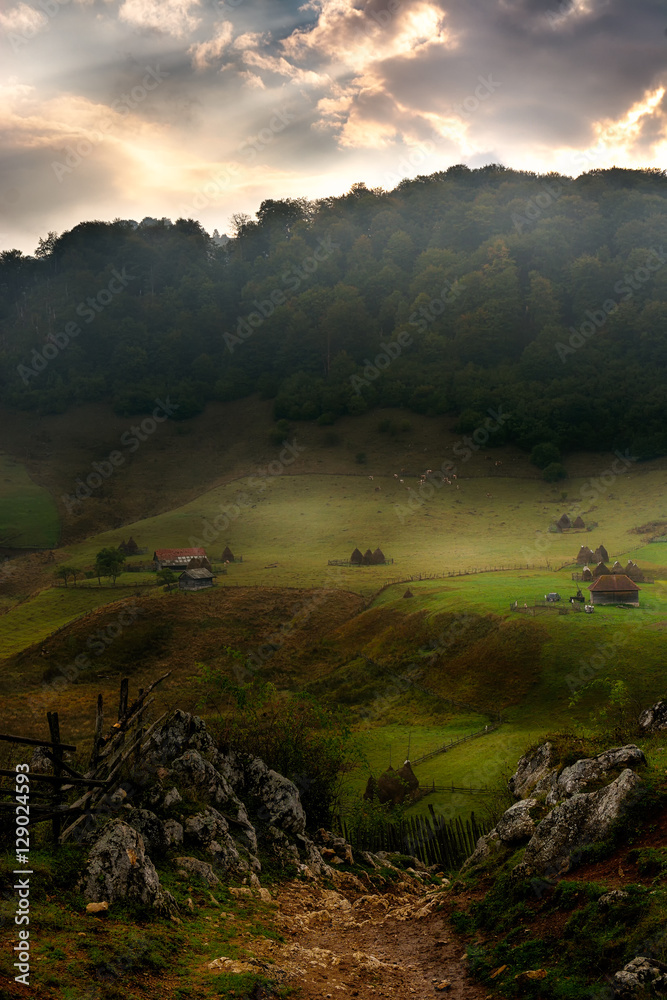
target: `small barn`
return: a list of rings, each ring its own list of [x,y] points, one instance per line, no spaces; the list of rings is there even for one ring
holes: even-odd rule
[[[179,587],[181,590],[194,591],[205,589],[213,586],[214,575],[209,569],[203,568],[186,569],[179,577]]]
[[[562,530],[572,528],[572,523],[570,517],[565,513],[558,519],[557,523],[558,527]]]
[[[155,550],[153,560],[156,570],[166,569],[177,570],[183,570],[189,567],[192,560],[198,558],[207,559],[207,554],[204,548],[182,548],[178,549],[163,549]]]
[[[592,582],[589,588],[592,605],[609,605],[626,604],[639,607],[639,587],[626,574],[609,574],[600,577]]]
[[[357,548],[355,548],[350,557],[350,563],[354,565],[362,565],[363,561],[363,557],[361,551]]]
[[[587,546],[581,546],[576,561],[580,565],[587,565],[594,561],[594,554],[592,550]]]
[[[585,523],[580,515],[575,518],[572,524],[573,528],[578,530],[585,529]]]

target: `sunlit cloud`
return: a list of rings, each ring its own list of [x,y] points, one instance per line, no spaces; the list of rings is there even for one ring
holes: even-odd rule
[[[221,57],[232,41],[234,31],[232,23],[227,20],[216,24],[214,35],[209,41],[192,45],[188,51],[192,56],[193,65],[200,70],[208,68]]]
[[[200,18],[193,15],[193,10],[200,7],[200,0],[124,0],[118,12],[119,19],[137,28],[156,30],[177,37],[181,37],[193,30],[200,24]]]

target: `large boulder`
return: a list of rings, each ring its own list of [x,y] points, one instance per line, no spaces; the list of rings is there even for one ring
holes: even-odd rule
[[[143,808],[132,808],[123,816],[123,820],[141,835],[145,850],[149,855],[155,857],[165,852],[169,842],[164,823],[151,811]]]
[[[596,792],[578,793],[567,799],[550,811],[538,825],[526,849],[523,861],[525,868],[541,873],[548,872],[553,874],[566,872],[571,866],[572,856],[583,847],[605,838],[611,830],[613,824],[625,813],[637,796],[638,787],[642,785],[641,779],[630,769],[625,769],[613,782]]]
[[[553,746],[550,742],[546,742],[535,750],[521,757],[518,763],[516,771],[509,780],[508,784],[510,792],[518,799],[526,798],[534,792],[542,791],[547,784],[548,780],[556,768],[557,762]]]
[[[119,819],[109,822],[91,849],[80,885],[85,899],[89,902],[106,902],[110,904],[119,900],[127,900],[140,903],[166,913],[178,909],[172,895],[162,889],[158,875],[151,860],[145,853],[143,838],[135,829]]]
[[[471,856],[465,861],[462,867],[463,870],[494,860],[502,854],[504,857],[507,853],[504,845],[495,829],[488,834],[481,836],[477,841],[475,850]]]
[[[297,788],[291,781],[270,768],[258,758],[251,758],[244,770],[244,791],[254,799],[255,812],[259,820],[266,824],[277,827],[289,834],[304,834],[306,823],[306,818]]]
[[[620,768],[629,768],[634,769],[647,763],[644,754],[636,745],[630,744],[622,747],[610,749],[592,758],[582,758],[572,765],[563,769],[561,773],[552,777],[551,786],[546,798],[547,805],[553,805],[562,800],[584,790],[592,784],[598,784],[611,772]]]
[[[234,823],[236,835],[241,837],[254,854],[257,849],[256,836],[245,807],[226,778],[205,758],[196,750],[187,750],[184,754],[173,761],[169,775],[170,780],[176,779],[181,786],[191,789],[201,798],[226,814],[225,818]]]
[[[638,723],[641,728],[648,732],[654,732],[662,730],[667,730],[667,700],[663,700],[644,710],[639,717]]]
[[[207,851],[213,855],[217,863],[229,871],[246,873],[250,870],[258,871],[262,868],[257,858],[245,852],[241,853],[230,833],[229,823],[216,809],[209,807],[206,810],[187,818],[184,827],[184,842]]]

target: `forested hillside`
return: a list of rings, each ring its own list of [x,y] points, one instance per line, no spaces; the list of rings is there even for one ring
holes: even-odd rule
[[[86,222],[59,236],[49,233],[30,258],[15,250],[0,253],[0,391],[5,404],[48,414],[91,399],[108,399],[120,415],[147,412],[168,395],[180,420],[199,412],[209,400],[230,400],[256,392],[275,401],[275,417],[331,423],[340,415],[380,406],[403,406],[420,413],[457,415],[462,433],[476,428],[490,407],[511,414],[488,443],[511,440],[526,448],[548,441],[566,450],[623,447],[643,458],[667,453],[667,333],[667,175],[666,171],[596,170],[577,178],[516,172],[496,165],[474,170],[459,166],[431,176],[404,181],[391,193],[357,184],[345,195],[312,203],[305,200],[264,201],[254,218],[235,215],[229,242],[213,239],[193,220]]]

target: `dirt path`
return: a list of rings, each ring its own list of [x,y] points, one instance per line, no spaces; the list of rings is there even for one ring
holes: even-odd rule
[[[336,890],[295,882],[281,888],[275,900],[277,907],[276,921],[286,943],[252,941],[251,947],[258,959],[271,961],[282,980],[299,989],[302,1000],[325,1000],[329,997],[385,998],[424,1000],[446,995],[457,1000],[484,1000],[489,992],[467,977],[463,946],[453,935],[445,920],[437,911],[442,895],[442,889],[431,889],[411,875],[377,888],[349,874],[336,873]]]

